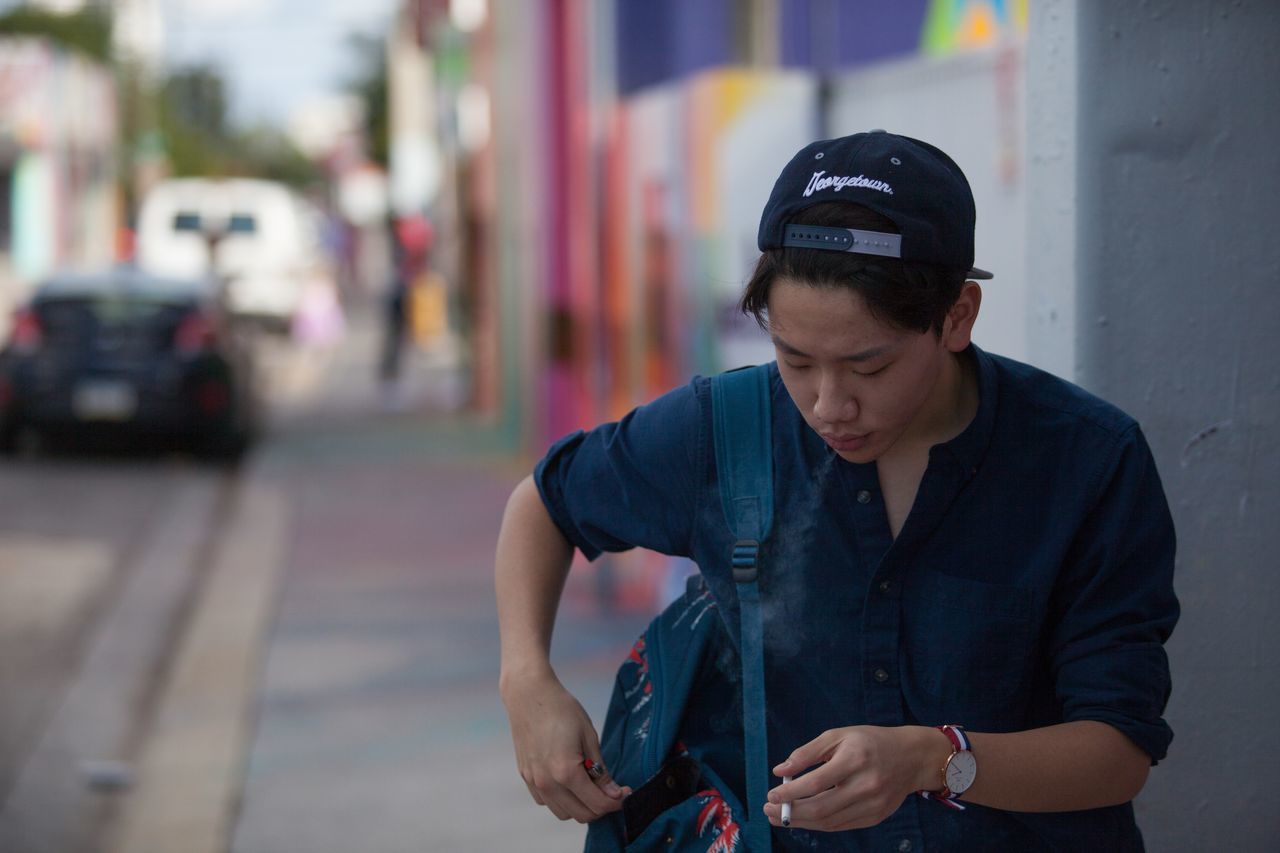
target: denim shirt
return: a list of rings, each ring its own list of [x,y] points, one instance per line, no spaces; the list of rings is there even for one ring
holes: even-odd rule
[[[959,724],[974,732],[1013,732],[1075,720],[1100,720],[1120,730],[1157,763],[1173,737],[1162,716],[1171,688],[1164,645],[1179,615],[1173,590],[1174,528],[1151,453],[1136,422],[1117,408],[1048,373],[971,347],[964,353],[977,367],[980,401],[975,418],[958,437],[933,447],[913,505],[896,540],[891,533],[874,465],[842,460],[807,426],[772,366],[775,520],[761,560],[770,766],[828,729],[861,724],[882,726]],[[567,538],[589,558],[638,546],[696,561],[719,606],[725,644],[737,647],[738,613],[728,559],[734,541],[721,509],[713,449],[709,379],[697,379],[614,422],[567,436],[555,444],[535,469],[535,479],[552,518]],[[1131,805],[1053,814],[1011,813],[972,804],[963,812],[912,796],[889,818],[874,828],[837,833],[774,829],[777,850],[1142,850]],[[686,716],[685,743],[711,742],[709,760],[741,797],[740,702],[734,665],[710,666]]]

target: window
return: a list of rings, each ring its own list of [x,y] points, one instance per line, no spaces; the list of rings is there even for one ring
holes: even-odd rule
[[[197,232],[202,230],[202,220],[200,214],[192,212],[179,212],[174,216],[173,223],[173,229],[176,231],[192,231]]]
[[[256,232],[256,220],[253,215],[244,213],[233,213],[229,219],[228,228],[228,233],[247,234],[252,234]]]

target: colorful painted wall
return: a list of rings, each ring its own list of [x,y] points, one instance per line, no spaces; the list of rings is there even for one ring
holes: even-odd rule
[[[998,185],[974,189],[1016,208],[1019,147],[1013,135],[1027,3],[990,0],[919,0],[846,2],[693,0],[533,0],[492,5],[489,24],[470,41],[470,74],[491,93],[493,144],[472,157],[464,214],[476,217],[474,256],[485,258],[476,300],[489,309],[476,317],[478,379],[491,414],[519,446],[537,456],[558,435],[612,418],[698,373],[770,357],[754,324],[735,313],[736,298],[754,262],[756,222],[780,163],[814,137],[882,126],[911,133],[912,122],[871,120],[893,96],[929,111],[946,136],[964,132],[963,151],[984,161],[975,171]],[[961,105],[982,103],[983,124],[966,127]],[[948,75],[960,79],[942,104],[928,92],[943,90]]]

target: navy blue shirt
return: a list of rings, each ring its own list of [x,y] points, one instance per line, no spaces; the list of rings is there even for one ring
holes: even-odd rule
[[[891,534],[874,463],[854,464],[841,459],[807,426],[772,367],[775,522],[762,562],[770,766],[828,729],[861,724],[886,726],[960,724],[975,732],[1013,732],[1074,720],[1103,720],[1126,735],[1156,762],[1164,756],[1173,734],[1161,716],[1171,689],[1164,645],[1179,615],[1173,589],[1174,529],[1152,456],[1137,423],[1117,408],[1048,373],[971,347],[964,354],[976,363],[980,400],[974,421],[955,439],[933,447],[914,503],[896,539]],[[588,557],[638,546],[695,560],[718,603],[726,643],[735,645],[739,616],[727,559],[734,541],[721,510],[713,450],[709,379],[698,378],[621,419],[559,440],[535,469],[535,479],[551,516],[567,538]],[[1020,814],[971,805],[962,813],[914,796],[875,828],[837,834],[774,829],[775,850],[1141,850],[1131,805],[1068,813]],[[731,744],[704,755],[741,797],[744,787],[739,740],[700,736],[741,731],[734,666],[709,666],[686,717],[684,742]]]

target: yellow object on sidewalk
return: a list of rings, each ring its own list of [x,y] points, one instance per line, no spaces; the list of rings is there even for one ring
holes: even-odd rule
[[[407,312],[410,332],[415,342],[422,347],[429,347],[442,339],[446,333],[448,327],[447,304],[447,289],[445,279],[438,272],[426,271],[416,277],[409,286]]]

